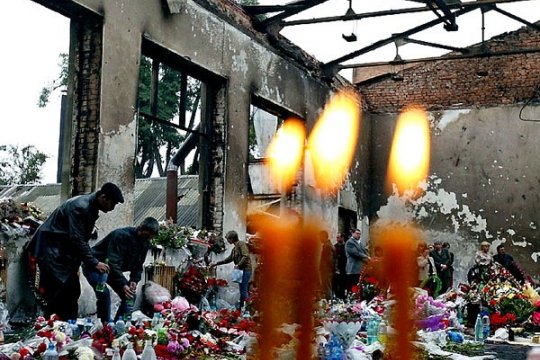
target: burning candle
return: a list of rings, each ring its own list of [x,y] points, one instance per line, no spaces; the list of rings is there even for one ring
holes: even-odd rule
[[[353,92],[343,92],[336,95],[326,107],[314,127],[308,139],[308,146],[312,159],[314,174],[318,188],[325,194],[331,194],[337,191],[341,187],[354,156],[360,125],[360,100]]]
[[[272,359],[275,347],[280,345],[277,328],[290,320],[300,325],[296,353],[296,359],[312,359],[313,319],[316,297],[320,292],[318,255],[322,248],[317,236],[322,229],[321,221],[300,216],[295,217],[292,212],[284,207],[284,194],[292,186],[304,156],[305,146],[305,128],[303,123],[295,119],[286,121],[278,131],[266,152],[274,186],[279,189],[281,196],[280,219],[262,216],[254,216],[252,221],[263,240],[261,252],[262,265],[260,289],[261,332],[257,359]],[[351,93],[338,93],[325,108],[308,141],[317,185],[323,195],[335,193],[340,187],[352,160],[358,135],[360,110],[358,98]],[[292,308],[292,313],[283,308],[283,302]]]
[[[385,278],[389,279],[392,292],[396,299],[396,303],[391,315],[397,334],[389,339],[388,351],[392,354],[392,358],[406,360],[413,358],[413,347],[411,342],[414,331],[414,323],[410,316],[412,309],[412,305],[410,289],[414,284],[417,278],[415,263],[416,256],[415,251],[417,242],[420,237],[419,231],[410,224],[395,224],[379,228],[373,234],[374,242],[382,247],[384,254],[384,268]],[[399,116],[390,155],[387,181],[389,188],[397,187],[398,192],[409,197],[414,196],[420,182],[427,177],[429,166],[429,125],[425,111],[419,108],[411,108],[406,110]]]

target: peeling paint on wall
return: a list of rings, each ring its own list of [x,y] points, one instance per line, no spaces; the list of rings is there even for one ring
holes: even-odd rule
[[[459,119],[462,115],[470,113],[471,109],[460,109],[458,110],[448,110],[444,111],[441,117],[438,122],[435,126],[435,130],[439,132],[439,133],[445,129],[448,125]]]
[[[485,239],[491,239],[492,251],[500,244],[507,242],[504,237],[496,237],[489,233],[486,219],[471,210],[468,205],[460,204],[458,199],[466,199],[446,190],[441,187],[442,180],[435,175],[431,175],[421,186],[424,193],[415,200],[410,200],[410,194],[401,197],[394,187],[394,193],[388,199],[388,203],[377,212],[378,217],[377,225],[394,222],[401,223],[422,223],[424,240],[428,243],[432,243],[437,240],[449,242],[451,251],[455,254],[455,262],[454,287],[461,282],[466,282],[466,276],[474,261],[474,256],[480,242]],[[438,230],[430,229],[430,225],[436,218],[445,218],[447,223],[446,230]],[[515,232],[510,229],[509,233]]]

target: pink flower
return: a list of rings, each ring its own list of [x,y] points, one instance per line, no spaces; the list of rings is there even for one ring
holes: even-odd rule
[[[540,311],[534,311],[532,316],[532,320],[534,324],[539,325],[540,325]]]

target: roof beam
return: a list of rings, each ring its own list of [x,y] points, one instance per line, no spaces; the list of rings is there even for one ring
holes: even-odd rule
[[[353,52],[331,61],[323,65],[323,70],[326,75],[332,77],[339,71],[339,65],[340,63],[357,57],[399,40],[444,22],[444,18],[437,18],[401,33],[395,34],[385,39],[380,40],[372,44]],[[481,6],[482,1],[478,1],[476,6],[467,7],[453,12],[453,16],[457,17],[477,9]]]
[[[277,34],[282,28],[280,25],[281,21],[286,18],[328,1],[329,0],[301,0],[294,3],[290,4],[290,6],[278,14],[263,20],[255,23],[255,27],[260,30],[266,32],[271,31],[269,32]]]
[[[490,8],[512,19],[522,23],[538,31],[540,31],[540,26],[539,26],[524,19],[504,10],[499,8],[495,5],[491,5]]]
[[[470,50],[466,48],[460,48],[447,45],[440,44],[426,41],[413,39],[407,37],[402,40],[406,43],[412,43],[420,45],[433,47],[462,53],[466,53],[470,52]]]
[[[427,6],[417,7],[398,9],[394,9],[371,12],[362,13],[351,15],[347,15],[327,17],[294,20],[288,21],[283,21],[279,24],[283,27],[311,24],[326,22],[345,21],[359,20],[367,18],[386,16],[420,12],[431,11],[431,8]],[[472,2],[472,1],[459,4],[451,4],[446,6],[450,9],[458,9],[470,7],[478,7],[478,5],[485,5],[530,1],[532,0],[479,0]],[[243,6],[249,12],[252,6]]]
[[[527,48],[523,49],[509,50],[505,51],[473,53],[458,55],[453,55],[438,57],[428,57],[415,59],[395,61],[363,63],[349,64],[338,65],[339,70],[353,68],[361,68],[382,66],[391,65],[401,65],[432,62],[441,61],[460,60],[474,58],[487,58],[501,56],[518,55],[525,54],[540,53],[540,48]]]

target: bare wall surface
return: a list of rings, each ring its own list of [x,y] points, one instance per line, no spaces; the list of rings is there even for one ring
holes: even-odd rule
[[[504,243],[507,251],[530,273],[539,279],[540,243],[538,231],[540,220],[540,161],[537,156],[540,151],[540,122],[526,122],[519,119],[520,106],[470,108],[430,112],[431,139],[432,143],[430,177],[423,187],[424,191],[420,197],[411,203],[396,195],[388,196],[384,194],[384,182],[393,133],[398,114],[378,114],[370,115],[372,130],[372,147],[371,158],[373,170],[370,215],[372,220],[402,219],[419,222],[425,230],[426,241],[431,242],[435,240],[449,241],[456,256],[457,270],[456,282],[465,280],[466,271],[472,265],[474,253],[482,240],[490,241],[493,254],[498,244]],[[540,119],[540,105],[526,107],[525,111],[529,119]]]

